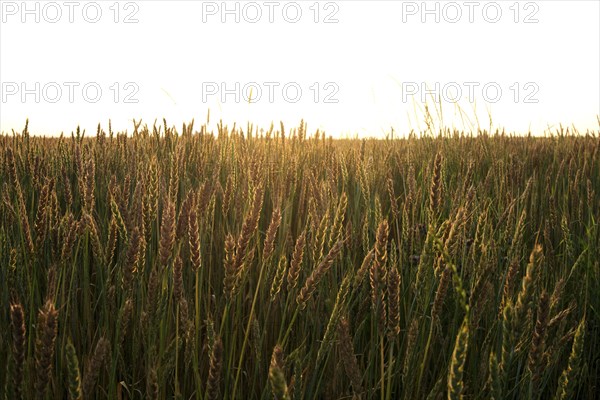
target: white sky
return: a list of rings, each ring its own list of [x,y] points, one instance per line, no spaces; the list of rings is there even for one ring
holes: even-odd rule
[[[600,1],[511,1],[447,2],[367,1],[227,2],[226,8],[239,11],[223,16],[224,2],[174,1],[104,1],[50,2],[0,0],[0,131],[22,130],[26,118],[30,118],[30,131],[35,134],[71,133],[78,124],[93,136],[99,121],[106,131],[110,117],[114,130],[132,130],[132,119],[141,119],[150,126],[157,119],[178,127],[194,118],[196,128],[205,121],[210,108],[210,128],[221,118],[226,123],[245,127],[248,120],[266,128],[282,119],[287,127],[296,126],[303,117],[311,133],[319,128],[334,136],[381,136],[393,126],[397,135],[424,128],[422,89],[440,87],[443,124],[460,128],[489,128],[491,113],[493,129],[504,127],[509,131],[541,133],[549,127],[575,125],[580,131],[597,130],[600,111]],[[254,81],[263,92],[259,100],[252,89],[253,103],[243,99],[242,87]],[[439,117],[429,94],[428,100],[437,125]],[[233,92],[221,99],[220,84]],[[292,102],[297,86],[303,91],[297,103]],[[297,23],[288,22],[296,17],[296,8],[303,12]],[[258,22],[250,23],[259,9],[263,14]],[[456,89],[461,89],[463,97],[455,103]],[[96,8],[102,12],[97,23],[87,22],[96,18]],[[497,9],[502,12],[498,22],[492,24]],[[459,11],[463,14],[457,23],[450,22]],[[103,91],[94,104],[96,86]],[[338,22],[324,23],[324,19],[329,15]],[[503,94],[492,104],[498,87]],[[273,102],[269,102],[269,87],[273,88]],[[429,15],[421,15],[425,8],[435,11]],[[59,87],[62,97],[53,104]],[[125,102],[128,93],[137,103]],[[69,84],[73,89],[73,102],[69,98]],[[123,22],[130,13],[134,23]],[[87,101],[82,88],[88,84]],[[282,88],[287,84],[287,101]],[[236,82],[240,88],[236,102]],[[469,100],[469,87],[475,97]],[[24,6],[33,13],[24,14]],[[328,97],[338,103],[325,102]]]

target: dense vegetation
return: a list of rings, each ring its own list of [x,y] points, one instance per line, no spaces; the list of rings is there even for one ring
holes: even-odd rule
[[[96,137],[87,138],[78,131],[69,137],[49,138],[30,136],[29,132],[0,136],[0,388],[8,399],[178,398],[189,399],[247,398],[308,399],[349,398],[411,399],[436,398],[501,399],[594,398],[600,388],[600,282],[598,221],[600,217],[600,140],[597,133],[536,138],[485,134],[472,136],[446,131],[435,137],[374,140],[333,140],[317,133],[308,136],[305,124],[286,132],[283,127],[266,131],[223,127],[214,133],[184,125],[181,131],[165,126],[136,126],[132,135],[105,132],[99,125]]]

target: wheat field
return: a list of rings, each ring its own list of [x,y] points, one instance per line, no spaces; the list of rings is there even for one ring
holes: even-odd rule
[[[116,133],[107,125],[91,136],[79,132],[53,138],[30,135],[27,125],[22,132],[0,136],[0,389],[4,399],[582,399],[598,398],[600,379],[600,234],[600,131],[575,134],[561,129],[551,136],[535,138],[483,132],[476,135],[447,130],[434,135],[396,139],[332,139],[301,124],[293,129],[219,126],[216,133],[190,123],[178,128],[164,123],[150,127],[136,123],[133,133]]]

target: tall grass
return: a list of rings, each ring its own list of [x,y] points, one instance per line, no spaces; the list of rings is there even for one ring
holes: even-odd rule
[[[305,123],[289,131],[230,128],[219,124],[218,132],[194,131],[193,122],[178,130],[164,122],[162,126],[134,126],[133,134],[106,132],[99,126],[94,138],[77,131],[69,137],[45,138],[31,136],[27,130],[0,138],[0,391],[6,399],[98,398],[201,399],[235,398],[320,399],[324,398],[435,399],[441,398],[502,399],[595,398],[600,387],[600,282],[598,221],[600,217],[600,131],[577,136],[560,131],[551,137],[538,138],[442,131],[437,137],[372,140],[334,140],[321,134],[308,135]]]

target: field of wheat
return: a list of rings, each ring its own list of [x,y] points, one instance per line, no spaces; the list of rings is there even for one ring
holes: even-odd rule
[[[402,139],[336,140],[308,131],[304,123],[288,131],[283,125],[263,131],[219,125],[217,133],[189,124],[177,129],[165,123],[149,127],[136,124],[133,133],[113,133],[109,125],[90,137],[79,132],[55,138],[31,136],[27,129],[0,138],[0,389],[5,399],[442,399],[597,399],[600,382],[600,248],[598,226],[600,215],[600,131],[577,135],[561,131],[544,138],[450,132]]]

